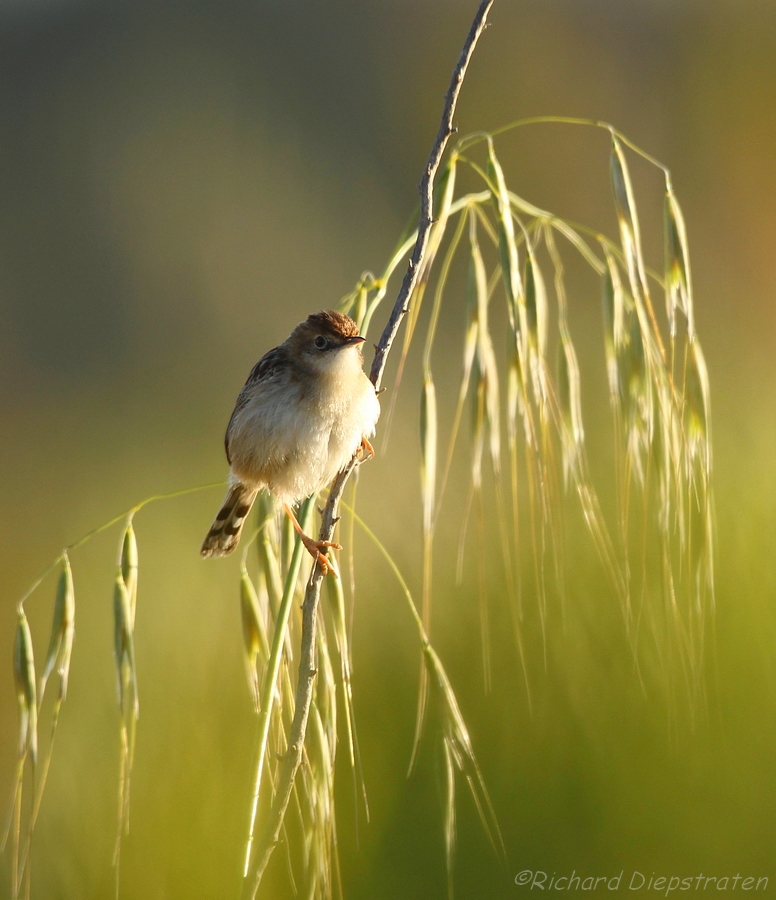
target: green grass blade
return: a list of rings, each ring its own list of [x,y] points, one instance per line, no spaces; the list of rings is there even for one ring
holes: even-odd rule
[[[244,870],[244,876],[247,876],[254,839],[260,789],[267,748],[271,716],[273,709],[276,688],[288,623],[293,603],[296,585],[305,549],[297,536],[286,578],[284,591],[276,618],[269,658],[261,693],[261,708],[259,716],[259,744],[251,806]],[[306,499],[301,508],[299,519],[303,529],[307,529],[314,505],[315,497]]]

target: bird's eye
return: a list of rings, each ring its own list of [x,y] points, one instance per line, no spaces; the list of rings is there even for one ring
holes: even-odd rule
[[[320,335],[316,337],[314,342],[316,347],[320,350],[324,350],[328,345],[328,341],[322,336]]]

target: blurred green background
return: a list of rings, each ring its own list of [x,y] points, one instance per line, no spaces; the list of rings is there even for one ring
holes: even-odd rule
[[[0,797],[11,791],[17,724],[11,665],[15,602],[61,547],[148,495],[225,478],[222,433],[236,392],[256,359],[310,311],[336,304],[364,270],[382,268],[416,200],[416,185],[438,122],[443,95],[475,2],[191,2],[187,4],[6,0],[0,7]],[[504,835],[510,863],[500,869],[461,787],[455,895],[466,898],[522,896],[512,879],[523,868],[559,874],[765,875],[776,890],[776,623],[773,562],[776,533],[776,312],[773,265],[776,224],[776,5],[758,0],[498,0],[465,85],[456,121],[462,134],[542,113],[607,119],[671,168],[690,236],[698,325],[711,374],[718,545],[716,639],[707,667],[708,703],[697,723],[674,726],[659,689],[640,690],[622,633],[622,623],[588,544],[569,553],[569,617],[553,620],[546,670],[533,606],[527,628],[530,712],[502,595],[492,590],[494,688],[484,692],[473,575],[457,588],[451,574],[458,525],[439,534],[434,638],[460,699]],[[129,837],[123,849],[121,895],[129,899],[235,897],[246,821],[255,726],[242,667],[236,559],[205,564],[196,552],[221,496],[218,490],[148,507],[136,522],[141,551],[137,643],[141,707]],[[372,822],[356,824],[350,776],[342,758],[339,816],[344,893],[351,898],[446,897],[437,757],[429,734],[417,773],[406,780],[414,724],[418,653],[412,626],[389,574],[362,537],[356,537],[359,588],[355,621],[355,701]],[[111,580],[119,533],[114,530],[73,555],[78,620],[71,681],[34,850],[34,897],[110,897],[119,747],[112,653]],[[512,186],[530,201],[615,234],[605,134],[543,126],[505,137],[498,146]],[[386,449],[361,472],[359,506],[418,590],[420,549],[416,383],[412,364]],[[593,423],[606,412],[598,292],[584,281],[570,299]],[[661,270],[660,181],[635,165],[650,261]],[[27,605],[39,663],[45,652],[55,583],[49,579]],[[281,852],[270,870],[265,896],[290,896]],[[461,332],[453,324],[442,334],[438,357],[458,358]],[[466,484],[452,484],[451,517],[457,519]],[[0,897],[10,889],[8,852],[0,861]],[[591,428],[591,451],[609,444]]]

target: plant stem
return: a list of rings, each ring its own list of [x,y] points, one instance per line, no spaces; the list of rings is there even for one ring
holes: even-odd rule
[[[290,798],[296,773],[301,762],[315,674],[315,648],[317,613],[323,574],[317,562],[313,568],[304,599],[299,671],[294,714],[287,749],[281,764],[275,794],[262,838],[256,846],[243,887],[243,896],[255,897],[262,877],[278,839]],[[419,186],[421,205],[417,237],[400,290],[375,352],[370,377],[375,389],[379,389],[389,353],[418,281],[432,223],[434,181],[449,138],[455,131],[453,120],[457,101],[470,59],[482,31],[493,0],[481,0],[454,70],[445,98],[441,122]],[[334,480],[323,514],[319,540],[331,541],[338,517],[337,508],[346,484],[357,463],[355,456]]]

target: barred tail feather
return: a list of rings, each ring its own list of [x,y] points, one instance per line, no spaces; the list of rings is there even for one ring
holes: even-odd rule
[[[238,543],[244,523],[252,507],[258,492],[258,487],[249,487],[240,481],[231,486],[223,503],[204,541],[200,552],[203,557],[223,556],[233,551]]]

